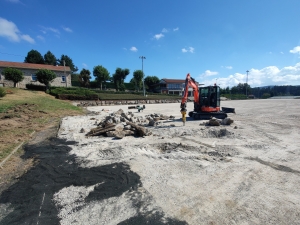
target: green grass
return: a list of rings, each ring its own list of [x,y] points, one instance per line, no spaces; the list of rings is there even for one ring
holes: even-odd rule
[[[0,145],[0,162],[17,146],[23,141],[26,142],[31,139],[30,134],[34,131],[42,130],[45,127],[54,123],[57,125],[62,117],[73,115],[80,115],[84,114],[83,109],[72,105],[71,102],[60,100],[43,92],[24,90],[16,88],[4,88],[10,92],[0,100],[0,124],[4,129],[0,129],[0,140],[2,141]],[[29,118],[25,120],[20,117],[25,115],[22,111],[26,109],[25,104],[32,105],[33,111],[28,111],[25,116]],[[16,112],[10,109],[21,105],[21,110]],[[13,119],[15,125],[10,127],[8,124]]]

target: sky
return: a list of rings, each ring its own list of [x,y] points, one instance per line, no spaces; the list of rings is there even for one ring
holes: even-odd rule
[[[143,70],[145,76],[156,76],[160,79],[185,79],[188,72],[198,82],[205,85],[211,85],[216,83],[223,88],[235,86],[240,83],[247,83],[252,87],[258,87],[272,85],[300,85],[300,0],[152,0],[87,0],[83,1],[77,0],[0,0],[0,61],[23,62],[29,51],[36,50],[43,56],[50,50],[58,59],[63,55],[69,56],[78,68],[78,73],[83,69],[88,69],[92,73],[95,66],[101,65],[109,71],[110,75],[114,74],[116,68],[129,69],[130,73],[124,81],[129,82],[133,76],[134,70]],[[142,61],[141,56],[146,57]]]

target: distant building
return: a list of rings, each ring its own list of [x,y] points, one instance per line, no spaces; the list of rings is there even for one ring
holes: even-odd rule
[[[185,85],[185,79],[168,79],[164,78],[163,80],[162,78],[159,84],[160,88],[160,93],[169,94],[173,94],[177,95],[182,96],[184,91]],[[193,88],[190,87],[188,96],[191,97],[193,97]],[[198,84],[200,83],[196,82],[198,86],[200,85]]]
[[[70,67],[66,66],[57,66],[41,64],[23,63],[18,62],[14,62],[0,61],[0,86],[2,86],[13,87],[14,85],[12,81],[6,80],[4,75],[2,75],[2,71],[6,68],[14,68],[18,69],[22,71],[24,75],[24,80],[18,83],[16,87],[22,88],[26,88],[26,84],[32,84],[44,86],[44,85],[37,81],[36,72],[40,69],[47,69],[53,71],[56,75],[57,76],[53,81],[51,84],[52,86],[69,87],[71,86],[71,72]]]

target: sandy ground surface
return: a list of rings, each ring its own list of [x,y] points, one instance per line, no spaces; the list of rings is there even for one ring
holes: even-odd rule
[[[160,104],[146,105],[146,109],[139,113],[135,110],[128,110],[128,106],[89,107],[88,110],[95,112],[95,115],[68,117],[63,119],[56,138],[45,140],[42,145],[34,142],[27,146],[27,157],[40,156],[36,167],[0,196],[0,224],[18,224],[22,221],[26,224],[194,224],[300,224],[300,122],[300,100],[275,99],[271,100],[223,101],[222,106],[236,108],[236,114],[228,114],[235,122],[229,126],[210,127],[203,125],[203,121],[195,121],[188,118],[185,127],[182,123],[179,104]],[[152,135],[141,138],[127,137],[119,140],[111,137],[87,137],[79,131],[83,128],[87,132],[106,116],[120,109],[134,112],[136,116],[145,116],[155,112],[170,116],[175,116],[175,120],[164,121],[156,126],[146,128],[152,131]],[[24,201],[19,200],[29,195]],[[193,108],[190,102],[188,109]]]

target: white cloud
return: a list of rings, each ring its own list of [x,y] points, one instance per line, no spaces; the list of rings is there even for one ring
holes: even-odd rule
[[[71,32],[69,33],[73,32],[72,29],[71,29],[67,27],[63,27],[63,29],[67,32]]]
[[[218,74],[218,72],[210,71],[211,70],[206,70],[203,74],[199,75],[205,77],[209,76],[213,76]]]
[[[194,53],[194,50],[196,50],[192,47],[188,47],[190,48],[183,48],[182,51],[184,53],[188,52],[193,53]]]
[[[84,68],[88,68],[88,65],[86,63],[82,63],[82,65]]]
[[[34,43],[35,42],[33,38],[26,34],[21,34],[21,33],[15,24],[12,22],[0,17],[0,36],[1,36],[8,39],[10,41],[15,42],[19,42],[22,40],[24,40],[30,43]]]
[[[130,48],[131,51],[136,52],[139,50],[137,48],[133,46],[133,47]]]
[[[297,46],[295,47],[291,50],[288,52],[295,54],[297,53],[300,54],[300,46]]]
[[[21,3],[21,1],[17,0],[5,0],[12,3]]]
[[[159,34],[154,35],[154,37],[157,41],[158,40],[163,37],[164,37],[164,34],[161,33]]]
[[[281,52],[279,53],[284,54],[284,52]]]
[[[20,38],[32,44],[36,43],[35,42],[33,38],[32,38],[28,35],[23,35],[19,36],[22,37]]]
[[[162,29],[162,33],[167,33],[168,31],[168,29],[164,28]]]
[[[275,66],[270,66],[260,69],[255,69],[253,68],[249,70],[248,77],[248,83],[251,87],[255,87],[271,85],[300,85],[300,62],[293,66],[287,66],[280,69]],[[218,85],[224,88],[228,86],[230,87],[235,86],[240,83],[246,83],[247,77],[247,73],[246,72],[242,73],[235,73],[228,76],[229,77],[218,78]],[[203,80],[204,76],[199,76],[200,82],[206,85],[211,85],[215,83],[215,79],[209,79]]]
[[[173,31],[178,31],[179,30],[178,26],[177,28],[174,28]]]
[[[230,69],[229,70],[233,68],[232,66],[225,66],[226,69]]]
[[[127,48],[124,47],[123,50],[127,51]]]
[[[48,31],[52,32],[56,34],[60,34],[59,30],[51,27],[45,27],[41,26],[42,28],[41,32],[45,33],[44,34],[48,33]]]
[[[37,38],[43,41],[46,39],[42,36],[40,35],[39,35],[38,34]]]

